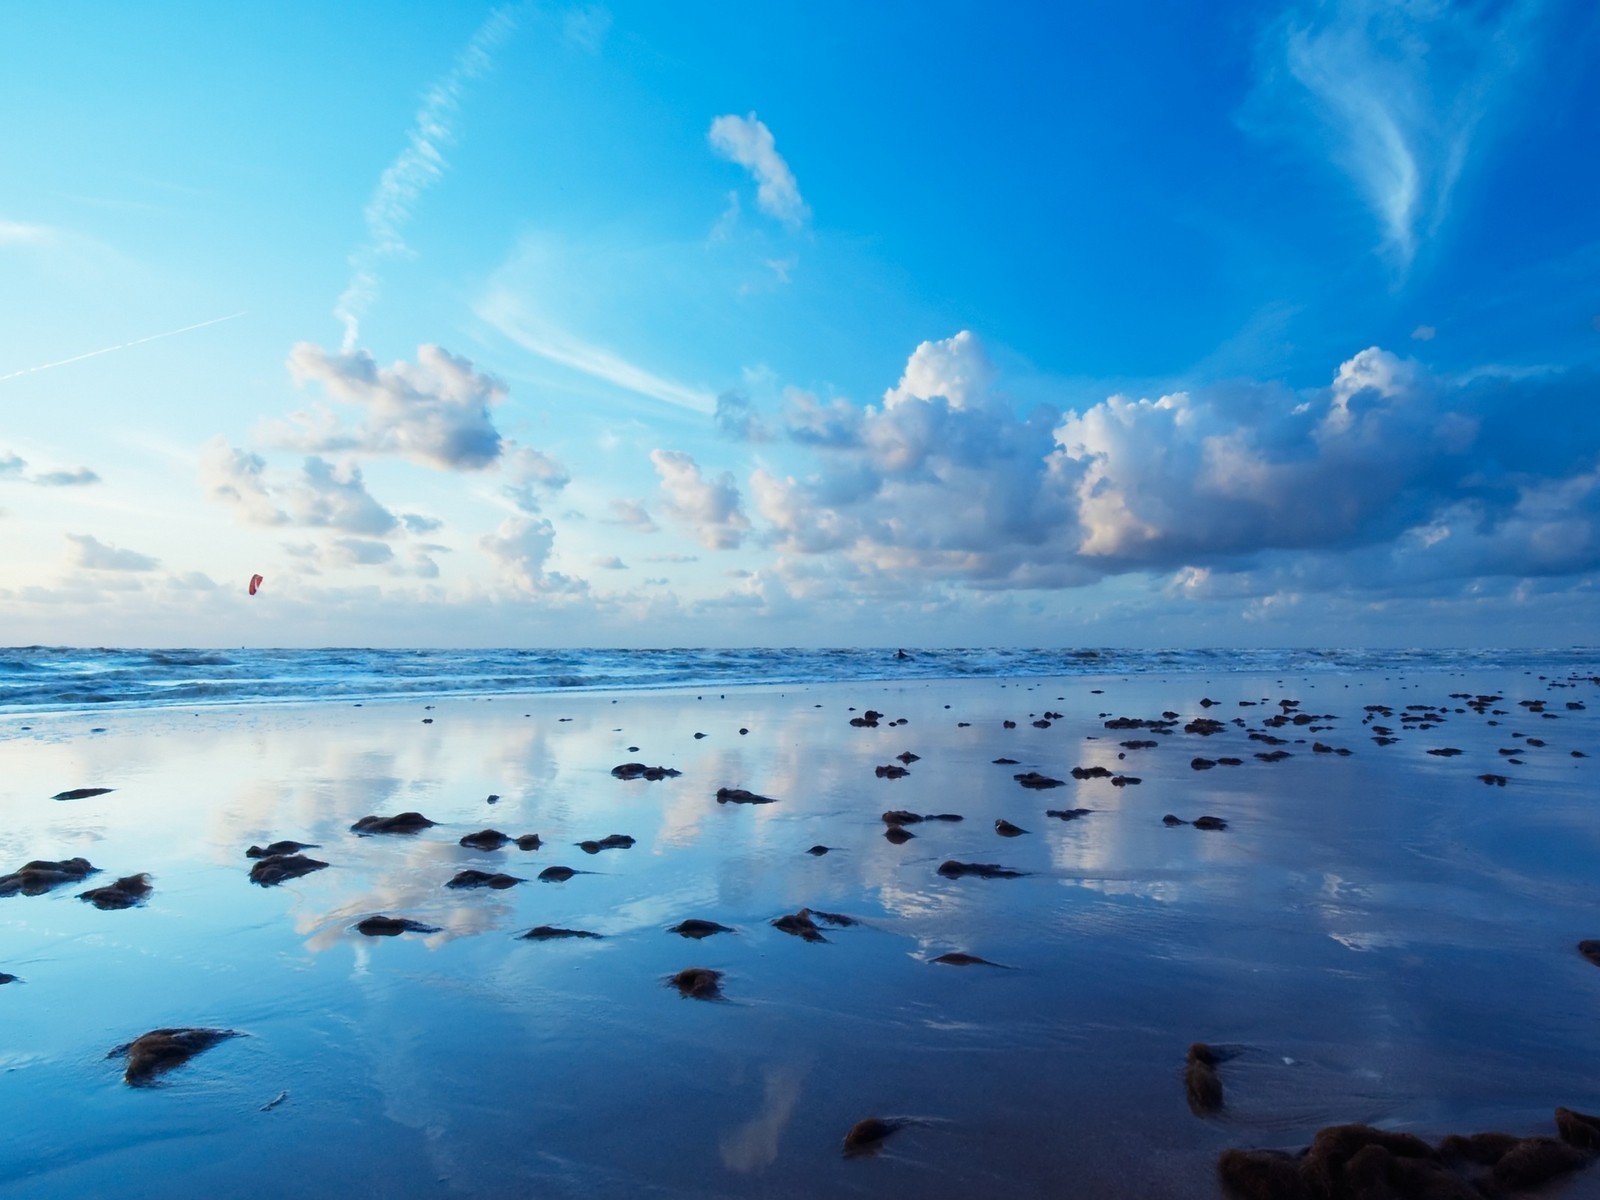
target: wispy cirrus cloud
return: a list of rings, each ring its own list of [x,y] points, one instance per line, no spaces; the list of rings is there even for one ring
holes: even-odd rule
[[[34,223],[20,222],[0,218],[0,246],[13,245],[36,246],[49,244],[57,240],[57,231],[50,227]]]
[[[747,169],[757,184],[757,205],[763,211],[792,227],[802,226],[810,216],[810,210],[801,196],[796,178],[784,158],[776,151],[774,134],[752,111],[746,118],[731,114],[715,117],[708,131],[708,139],[713,149],[721,156]]]
[[[1380,227],[1383,249],[1404,274],[1422,245],[1441,225],[1476,137],[1527,54],[1542,0],[1518,0],[1504,5],[1462,6],[1433,3],[1394,4],[1379,0],[1338,0],[1329,4],[1295,6],[1269,28],[1261,42],[1261,78],[1240,116],[1247,129],[1296,142],[1341,168],[1371,210]]]
[[[493,52],[509,35],[516,26],[516,6],[502,6],[492,11],[442,77],[429,85],[408,135],[406,146],[384,171],[363,213],[368,238],[351,256],[352,276],[334,311],[345,329],[342,349],[349,354],[358,341],[360,320],[377,295],[379,264],[383,259],[408,252],[402,233],[421,195],[442,176],[445,166],[443,148],[454,138],[454,119],[467,85],[493,68]]]
[[[570,332],[533,315],[509,289],[495,288],[476,306],[477,315],[515,344],[538,356],[626,390],[709,416],[716,411],[717,399],[710,391],[679,383],[632,363],[609,349],[583,341]]]

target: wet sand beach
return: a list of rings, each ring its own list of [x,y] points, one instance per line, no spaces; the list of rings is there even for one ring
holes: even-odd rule
[[[0,1196],[1163,1197],[1219,1197],[1217,1158],[1231,1148],[1301,1150],[1326,1126],[1357,1121],[1438,1140],[1488,1131],[1555,1137],[1554,1108],[1600,1112],[1600,971],[1577,947],[1600,936],[1600,687],[1592,677],[1394,672],[987,679],[17,715],[0,717],[0,873],[83,857],[95,873],[31,894],[1,895],[0,1082],[8,1133],[0,1147]],[[153,1030],[227,1031],[143,1086],[128,1086],[121,1049]],[[1538,1194],[1600,1198],[1600,1161]],[[80,894],[139,876],[150,890],[105,910]],[[297,842],[253,883],[247,848]],[[869,1119],[890,1130],[844,1152],[846,1135]],[[356,926],[377,916],[406,924],[371,937]],[[688,968],[717,973],[712,987],[683,988]],[[696,937],[669,931],[686,920],[725,926]],[[413,812],[433,825],[366,823]]]

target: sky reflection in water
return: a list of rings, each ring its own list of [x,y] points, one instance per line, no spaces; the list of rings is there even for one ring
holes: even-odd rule
[[[25,981],[0,991],[8,1123],[0,1190],[26,1196],[129,1195],[275,1194],[287,1163],[298,1195],[887,1195],[1053,1194],[1213,1196],[1215,1154],[1228,1145],[1300,1145],[1324,1123],[1368,1119],[1432,1134],[1493,1128],[1545,1133],[1555,1104],[1596,1110],[1600,977],[1571,947],[1596,935],[1594,777],[1597,702],[1578,712],[1531,675],[1350,677],[928,682],[675,694],[507,697],[408,704],[17,717],[0,728],[7,768],[0,865],[83,853],[110,878],[149,870],[157,889],[146,907],[106,914],[61,891],[0,901],[0,967]],[[1260,763],[1242,728],[1123,752],[1100,714],[1265,719],[1284,696],[1337,718],[1318,736],[1355,752]],[[244,1030],[147,1090],[127,1089],[106,1050],[151,1028],[190,1023]],[[1501,727],[1469,712],[1380,749],[1361,725],[1363,703],[1444,703],[1453,690],[1505,694]],[[1223,1071],[1227,1112],[1201,1122],[1183,1104],[1182,1054],[1194,1039],[1240,1046]],[[250,885],[244,848],[280,837],[316,843],[330,868],[271,889]],[[841,1160],[842,1133],[865,1115],[921,1116],[872,1160]],[[862,919],[809,945],[768,925],[805,905]],[[442,823],[415,836],[354,836],[352,821],[413,808]],[[722,1004],[683,1000],[664,981],[689,964],[724,970]],[[378,911],[439,926],[436,934],[364,939],[351,926]],[[880,812],[962,812],[963,823],[922,822],[903,846],[884,840]],[[457,840],[484,827],[544,838],[541,850],[470,851]],[[526,878],[512,890],[452,891],[443,883],[468,866]],[[1026,870],[1019,879],[940,878],[947,857]],[[619,782],[609,769],[631,759],[680,769],[675,779]],[[515,936],[536,924],[593,930],[604,939],[534,943]],[[1550,743],[1513,768],[1496,752],[1516,730]],[[663,932],[688,916],[737,929],[696,943]],[[1122,789],[1067,773],[1098,763],[1144,780]],[[1161,825],[1165,813],[1226,817],[1222,833]],[[904,780],[877,779],[872,770],[906,749],[921,756]],[[1027,792],[1010,777],[1030,769],[1068,780],[1064,788]],[[574,842],[629,833],[636,846],[587,855]],[[930,965],[949,950],[976,954],[1008,969]],[[717,804],[720,786],[750,788],[778,804]],[[117,789],[87,801],[53,802],[50,795],[80,785]],[[851,729],[849,706],[887,714],[879,729]],[[1554,721],[1514,708],[1517,698],[1553,699]],[[1242,767],[1192,770],[1197,755],[1243,757]],[[554,863],[584,871],[563,884],[536,881]],[[1478,782],[1485,769],[1513,775],[1506,790]],[[1043,731],[1028,722],[1047,708],[1067,715]],[[1094,811],[1068,823],[1043,815],[1070,806]],[[1446,744],[1466,752],[1446,761],[1423,752]],[[997,816],[1030,832],[998,838]],[[1563,1194],[1600,1195],[1586,1176]]]

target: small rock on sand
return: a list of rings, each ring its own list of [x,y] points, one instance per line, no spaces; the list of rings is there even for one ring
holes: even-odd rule
[[[1189,1048],[1185,1075],[1186,1093],[1189,1106],[1196,1116],[1210,1116],[1223,1108],[1223,1092],[1220,1078],[1215,1068],[1221,1057],[1206,1043],[1195,1043]]]
[[[880,1149],[884,1140],[906,1124],[904,1120],[869,1117],[855,1124],[846,1134],[843,1141],[843,1153],[847,1158],[875,1153]]]
[[[957,878],[967,876],[975,876],[983,878],[1019,878],[1023,872],[991,864],[967,863],[954,860],[946,860],[937,870],[940,875],[949,878]]]
[[[759,795],[742,788],[721,787],[716,794],[716,799],[719,804],[733,803],[742,804],[768,804],[776,802],[774,798]]]
[[[447,882],[446,886],[453,889],[491,888],[497,890],[505,890],[525,880],[502,873],[490,873],[472,869],[467,869],[460,872]]]
[[[731,928],[708,920],[693,918],[685,920],[674,926],[668,928],[668,932],[676,933],[682,936],[697,939],[708,937],[720,932],[735,932]]]
[[[579,848],[592,855],[606,849],[621,848],[631,848],[635,843],[635,839],[628,835],[613,834],[601,839],[589,839],[576,844]]]
[[[317,844],[309,844],[288,840],[275,841],[264,847],[252,844],[245,852],[246,857],[257,859],[283,855],[293,855],[304,849],[319,848]]]
[[[701,967],[690,967],[677,972],[669,981],[670,985],[676,988],[684,998],[708,999],[717,999],[721,997],[720,982],[724,976],[723,972]]]
[[[651,767],[641,762],[629,762],[614,767],[611,772],[614,777],[625,780],[642,779],[653,781],[679,776],[681,772],[677,770],[660,766]]]
[[[143,903],[152,892],[151,877],[147,872],[116,879],[114,883],[80,893],[79,898],[88,901],[103,910],[117,910],[129,908]]]
[[[396,936],[404,932],[434,933],[439,929],[408,918],[397,918],[384,915],[375,915],[365,918],[356,925],[356,930],[366,936]]]
[[[21,894],[32,896],[41,895],[62,884],[80,881],[99,870],[81,856],[59,861],[31,860],[16,871],[0,876],[0,897]]]
[[[519,940],[550,940],[575,938],[580,939],[599,939],[602,935],[589,931],[568,929],[544,925],[535,927],[520,935]]]
[[[252,865],[249,875],[251,881],[262,886],[274,886],[286,880],[297,878],[327,867],[328,863],[298,854],[265,856]]]
[[[165,1028],[151,1031],[128,1043],[114,1048],[106,1057],[127,1056],[124,1081],[133,1086],[146,1086],[157,1076],[185,1063],[192,1057],[227,1039],[242,1035],[233,1030],[202,1028]]]
[[[950,952],[931,959],[931,963],[944,965],[961,966],[982,965],[995,966],[999,965],[981,957],[962,952]]]
[[[408,811],[388,817],[372,815],[361,818],[350,827],[351,831],[361,834],[414,834],[437,823],[414,811]]]

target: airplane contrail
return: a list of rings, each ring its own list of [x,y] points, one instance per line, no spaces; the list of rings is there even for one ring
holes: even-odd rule
[[[0,376],[2,382],[25,375],[73,363],[122,349],[173,336],[247,315],[247,310],[175,329],[92,351],[65,359],[24,369]]]

